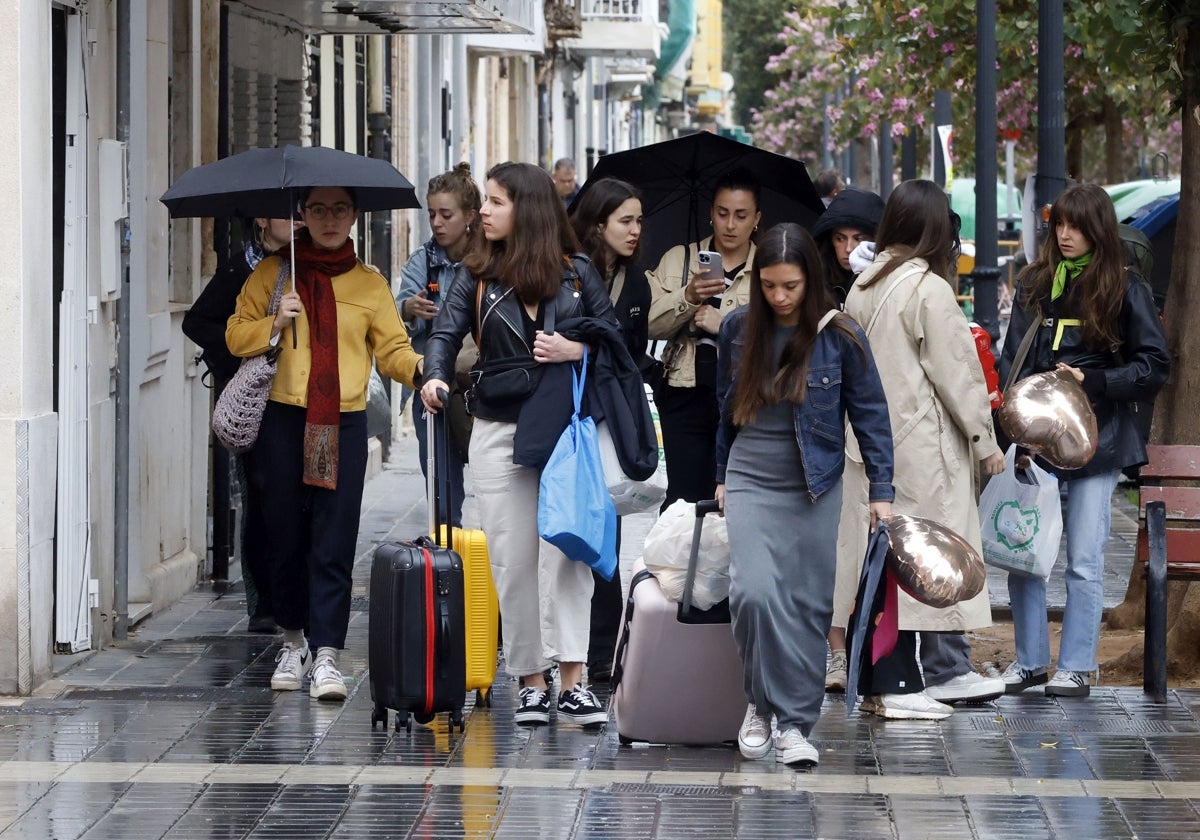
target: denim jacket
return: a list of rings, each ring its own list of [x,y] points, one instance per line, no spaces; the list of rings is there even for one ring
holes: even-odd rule
[[[810,496],[814,501],[839,480],[845,465],[845,426],[847,417],[861,448],[869,485],[869,501],[894,501],[892,433],[886,398],[865,334],[849,319],[862,346],[861,350],[842,331],[828,327],[819,334],[808,363],[805,401],[795,406],[794,425]],[[716,450],[717,483],[724,484],[730,448],[738,432],[732,418],[733,378],[741,363],[748,306],[743,306],[726,316],[720,328],[717,373],[717,391],[720,416]]]
[[[404,302],[423,290],[427,290],[427,299],[440,304],[445,297],[461,263],[451,261],[444,250],[433,237],[414,252],[401,270],[401,288],[396,296],[396,303],[402,314]],[[425,353],[425,343],[432,330],[432,319],[415,318],[406,322],[413,348],[419,353]],[[431,284],[436,284],[436,291],[430,288]]]

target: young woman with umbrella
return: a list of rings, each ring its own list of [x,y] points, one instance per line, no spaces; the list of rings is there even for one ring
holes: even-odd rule
[[[401,271],[401,287],[396,299],[403,319],[408,326],[414,349],[423,353],[435,317],[468,252],[479,246],[483,238],[478,216],[482,201],[479,189],[471,175],[470,164],[464,162],[429,180],[426,201],[432,235],[430,239],[413,252]],[[464,496],[464,463],[455,446],[450,446],[448,470],[450,495],[447,521],[455,527],[461,527]],[[419,447],[420,464],[423,474],[427,467],[427,432],[424,406],[420,399],[413,399],[413,420]]]
[[[830,308],[823,267],[812,237],[796,224],[772,226],[761,237],[753,264],[749,304],[732,312],[721,324],[718,378],[721,424],[717,445],[717,495],[728,521],[730,557],[730,608],[734,635],[744,664],[744,685],[749,706],[737,741],[744,758],[764,758],[772,747],[772,716],[778,732],[774,739],[777,762],[816,765],[819,753],[807,740],[819,715],[824,696],[825,644],[832,613],[844,455],[843,430],[848,419],[859,439],[869,485],[869,507],[854,510],[853,527],[865,531],[890,514],[893,495],[891,426],[880,378],[862,330],[851,319]]]
[[[274,317],[267,312],[278,278],[290,272],[282,255],[263,260],[247,280],[225,334],[233,354],[247,358],[276,348],[281,351],[255,453],[265,477],[264,511],[267,524],[277,623],[285,636],[270,685],[277,690],[298,690],[311,669],[310,696],[322,700],[345,700],[346,686],[337,666],[338,651],[344,646],[350,611],[351,582],[367,456],[365,405],[372,358],[385,374],[413,388],[422,358],[413,351],[385,278],[356,259],[350,232],[358,217],[354,191],[340,187],[318,187],[303,191],[298,211],[307,228],[295,237],[295,287],[283,294]],[[279,340],[288,327],[297,334],[298,342]]]
[[[976,504],[975,477],[978,465],[989,475],[1004,470],[1004,457],[995,440],[987,388],[970,331],[951,286],[956,234],[945,193],[933,181],[904,181],[889,197],[877,233],[875,261],[852,284],[844,311],[862,324],[871,343],[885,389],[894,437],[896,512],[929,518],[955,531],[981,553],[981,532]],[[942,719],[952,712],[948,702],[989,700],[1003,693],[1003,683],[974,671],[965,630],[990,626],[991,616],[986,586],[974,599],[942,609],[931,608],[902,593],[899,613],[901,640],[888,661],[898,667],[887,670],[882,659],[874,670],[862,709],[889,718]],[[869,535],[860,525],[868,503],[868,480],[853,441],[848,449],[845,501],[838,541],[838,575],[850,581],[840,585],[836,614],[847,617],[856,586]],[[921,671],[915,660],[915,631],[921,631]]]
[[[750,294],[750,270],[756,249],[751,238],[761,220],[759,186],[746,171],[733,168],[718,180],[710,212],[712,235],[697,242],[678,245],[668,250],[655,269],[646,273],[652,295],[648,328],[649,338],[668,341],[663,353],[664,381],[656,394],[667,466],[668,488],[664,509],[678,499],[694,502],[712,497],[715,487],[715,442],[718,423],[716,386],[717,336],[723,317],[748,301]],[[715,251],[721,256],[723,273],[713,278],[700,271],[699,251]]]
[[[1096,453],[1086,466],[1072,471],[1053,468],[1067,494],[1064,515],[1067,559],[1066,600],[1056,671],[1052,679],[1047,674],[1051,661],[1046,612],[1046,581],[1009,574],[1008,583],[1013,613],[1017,658],[1003,674],[1007,694],[1045,683],[1047,696],[1083,697],[1089,696],[1103,607],[1104,550],[1110,535],[1111,498],[1122,469],[1147,463],[1146,451],[1131,407],[1138,401],[1151,400],[1170,374],[1171,358],[1149,285],[1138,275],[1127,270],[1112,200],[1096,185],[1074,185],[1060,194],[1050,209],[1049,234],[1036,261],[1022,271],[999,369],[1002,383],[1009,377],[1021,340],[1035,320],[1041,323],[1017,377],[1056,369],[1068,369],[1083,388],[1097,417],[1100,437]]]
[[[605,282],[631,358],[638,362],[646,358],[647,334],[647,317],[651,298],[644,272],[637,268],[642,228],[642,203],[640,194],[632,185],[614,178],[592,180],[571,211],[571,223],[584,251],[589,255]],[[591,632],[588,667],[589,677],[595,680],[609,680],[623,608],[622,587],[619,568],[609,581],[593,571],[594,587],[591,608]],[[618,551],[620,542],[620,523],[618,519]]]
[[[576,362],[583,358],[584,345],[543,329],[551,305],[558,323],[582,315],[617,323],[603,281],[588,260],[570,258],[579,247],[548,173],[532,164],[506,162],[489,170],[480,217],[486,243],[465,260],[463,270],[470,275],[455,280],[434,323],[427,345],[427,368],[421,396],[428,411],[440,411],[464,336],[477,333],[480,354],[471,406],[475,418],[468,457],[498,594],[508,672],[523,679],[515,719],[520,724],[548,724],[551,703],[544,670],[558,662],[563,689],[557,703],[558,718],[583,725],[603,724],[608,714],[583,679],[589,639],[589,603],[592,592],[591,570],[539,538],[537,519],[540,469],[513,463],[514,439],[526,405],[547,397],[536,388],[541,365]]]

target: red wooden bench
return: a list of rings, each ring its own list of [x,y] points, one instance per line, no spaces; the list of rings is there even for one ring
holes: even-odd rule
[[[1144,691],[1162,703],[1166,698],[1166,617],[1168,580],[1200,580],[1200,445],[1150,445],[1148,449],[1149,463],[1140,469],[1140,499],[1136,559],[1145,563],[1146,587],[1144,657]]]

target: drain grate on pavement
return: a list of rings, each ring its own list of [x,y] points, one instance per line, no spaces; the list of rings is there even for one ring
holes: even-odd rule
[[[645,793],[666,796],[684,796],[688,795],[703,796],[734,796],[737,790],[715,786],[691,785],[658,785],[646,783],[614,783],[607,789],[614,794],[630,794]]]
[[[1181,722],[1146,720],[1133,720],[1122,718],[1067,719],[1055,716],[1006,716],[999,718],[975,717],[970,721],[974,729],[991,732],[1068,732],[1085,733],[1091,732],[1106,733],[1159,734],[1196,731],[1195,725]]]
[[[231,706],[241,704],[254,705],[274,703],[275,692],[265,688],[244,688],[130,687],[108,688],[81,687],[67,689],[62,695],[65,699],[134,702],[149,701],[160,702],[219,703]]]

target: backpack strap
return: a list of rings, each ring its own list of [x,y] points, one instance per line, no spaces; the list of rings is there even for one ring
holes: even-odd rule
[[[820,320],[817,327],[817,333],[819,334],[839,313],[838,309],[834,308],[829,310]]]
[[[485,282],[482,278],[476,280],[475,311],[475,328],[473,331],[474,338],[477,346],[481,346],[481,328],[483,291]]]

